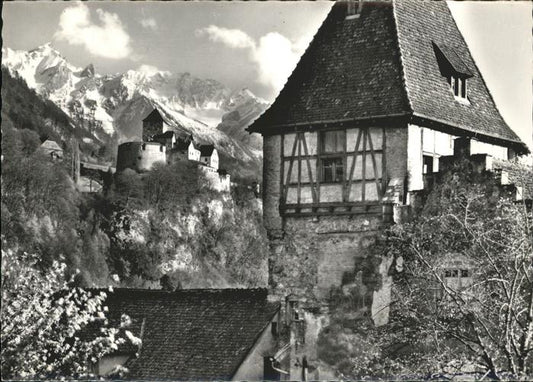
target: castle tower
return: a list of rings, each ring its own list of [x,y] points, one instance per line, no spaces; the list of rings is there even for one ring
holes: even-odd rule
[[[312,365],[317,358],[317,334],[328,321],[328,310],[333,296],[350,292],[354,299],[354,309],[371,318],[376,325],[387,323],[391,281],[388,273],[392,260],[373,252],[375,239],[383,229],[405,215],[417,192],[423,189],[425,177],[438,169],[440,156],[453,155],[454,139],[460,137],[475,137],[477,152],[508,156],[529,151],[502,119],[445,1],[426,2],[402,0],[387,2],[336,2],[274,103],[248,130],[263,135],[263,203],[264,223],[270,239],[269,282],[272,298],[284,302],[292,343],[291,378],[300,378],[302,365]]]
[[[158,110],[154,108],[152,112],[142,120],[142,141],[145,142],[151,141],[152,137],[157,134],[164,133],[165,122],[161,114]]]

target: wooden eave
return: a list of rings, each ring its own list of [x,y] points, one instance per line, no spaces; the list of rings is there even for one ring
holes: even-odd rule
[[[355,118],[332,120],[303,122],[291,124],[284,124],[276,125],[254,129],[247,128],[248,133],[260,133],[264,136],[269,136],[281,134],[287,134],[299,132],[323,131],[364,126],[381,127],[386,127],[392,124],[404,124],[411,123],[445,133],[452,135],[471,137],[483,142],[513,149],[519,154],[529,154],[530,150],[522,141],[518,140],[504,139],[494,134],[475,132],[453,124],[430,117],[425,116],[419,113],[407,112],[403,113],[354,119]]]
[[[433,117],[430,118],[418,113],[414,113],[411,117],[409,122],[411,122],[419,126],[430,128],[430,129],[453,135],[473,138],[482,142],[488,143],[513,149],[519,154],[529,154],[530,152],[529,148],[521,140],[516,140],[504,139],[496,135],[488,133],[483,133],[472,131],[456,125],[454,125],[448,122],[438,120]]]
[[[285,134],[299,132],[304,132],[322,130],[333,130],[341,128],[345,128],[363,126],[384,127],[388,126],[392,123],[404,123],[408,122],[411,114],[406,112],[406,113],[393,114],[360,118],[353,118],[329,120],[304,122],[289,124],[282,124],[262,127],[255,129],[250,129],[250,127],[246,129],[249,133],[260,133],[264,136],[269,136],[281,134]]]

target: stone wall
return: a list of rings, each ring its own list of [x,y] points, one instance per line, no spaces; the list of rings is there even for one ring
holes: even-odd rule
[[[309,306],[318,307],[328,299],[332,288],[341,287],[346,274],[353,272],[357,258],[363,258],[368,255],[368,249],[374,242],[375,237],[383,226],[381,215],[361,215],[357,216],[346,217],[286,218],[283,238],[272,241],[273,249],[270,260],[272,266],[270,273],[271,289],[281,297],[289,295],[296,295]]]
[[[166,151],[166,147],[160,143],[150,142],[127,142],[119,145],[117,153],[117,160],[116,167],[118,172],[122,171],[127,168],[133,169],[137,171],[149,171],[156,162],[167,163]]]
[[[127,168],[131,169],[136,170],[137,166],[137,159],[140,154],[142,142],[127,142],[118,146],[116,168],[118,172],[122,171]]]
[[[329,310],[336,299],[352,298],[354,311],[370,316],[377,326],[387,323],[391,283],[388,273],[391,259],[383,258],[372,251],[377,237],[390,222],[384,220],[382,214],[333,215],[313,216],[281,216],[279,211],[281,191],[281,136],[264,136],[263,186],[263,219],[270,239],[269,276],[270,298],[284,303],[283,314],[290,329],[292,346],[291,357],[291,378],[299,378],[304,363],[310,364],[309,376],[315,378],[328,375],[326,370],[319,370],[320,361],[317,355],[318,333],[328,324]],[[385,129],[384,139],[386,180],[398,179],[401,185],[408,176],[408,129],[406,124]],[[291,304],[288,299],[297,301],[297,321],[291,313]]]
[[[166,147],[160,143],[150,142],[144,142],[141,147],[140,155],[137,159],[137,171],[147,171],[151,170],[154,164],[158,162],[161,162],[165,164],[167,160],[166,155]]]
[[[408,136],[406,127],[398,126],[400,127],[388,128],[385,129],[385,156],[387,175],[387,179],[397,178],[404,179],[407,173],[407,161],[408,149],[407,140]]]
[[[282,227],[282,220],[279,213],[280,194],[281,186],[280,180],[281,156],[281,136],[277,135],[275,136],[265,136],[263,142],[263,154],[264,158],[263,163],[263,214],[264,224],[269,236],[277,236],[281,233]]]
[[[281,136],[264,136],[263,195],[263,213],[264,223],[270,238],[269,282],[273,292],[281,299],[289,295],[295,295],[304,300],[306,305],[318,307],[326,302],[332,289],[342,287],[347,274],[354,271],[355,261],[368,255],[368,248],[372,246],[376,237],[387,224],[379,214],[366,214],[346,216],[282,217],[279,210],[281,187],[280,171],[281,165]],[[398,126],[385,129],[385,166],[387,179],[406,179],[408,165],[408,126]],[[380,299],[386,299],[386,295],[379,295]]]

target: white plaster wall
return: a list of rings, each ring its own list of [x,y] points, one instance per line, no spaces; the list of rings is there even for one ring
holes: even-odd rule
[[[495,158],[506,160],[508,159],[508,150],[506,147],[498,146],[478,141],[479,140],[471,139],[471,154],[488,154]]]
[[[189,160],[200,161],[200,151],[195,148],[193,143],[191,142],[188,148],[188,158]]]
[[[317,149],[318,145],[317,138],[317,133],[315,132],[305,132],[304,135],[306,142],[308,151],[308,155],[317,155]],[[302,148],[302,154],[304,151],[302,146]]]
[[[285,134],[283,137],[283,154],[286,158],[287,157],[291,156],[294,143],[296,136],[295,132],[290,134]],[[296,147],[295,154],[296,156],[297,154],[297,149]]]
[[[342,183],[336,184],[320,184],[320,202],[324,203],[333,202],[342,202]]]
[[[209,165],[214,168],[218,170],[219,166],[219,158],[218,153],[216,149],[214,149],[211,156]]]
[[[140,171],[147,171],[152,169],[153,165],[157,162],[161,162],[166,163],[166,147],[158,143],[144,143],[144,150],[141,145],[140,156],[141,158],[137,160],[137,169]]]
[[[422,128],[423,150],[424,152],[436,154],[438,156],[444,156],[453,155],[453,141],[455,137],[451,135],[430,129],[424,127]]]
[[[422,130],[422,147],[424,155],[429,155],[433,156],[433,171],[438,173],[439,169],[439,156],[448,156],[453,155],[454,139],[455,137],[451,135],[427,128],[423,127]]]
[[[423,190],[423,173],[422,150],[422,128],[416,125],[408,124],[408,131],[407,154],[408,191]]]

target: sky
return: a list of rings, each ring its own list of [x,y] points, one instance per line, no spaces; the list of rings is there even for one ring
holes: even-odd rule
[[[4,2],[2,11],[3,25],[2,33],[3,45],[12,49],[28,50],[49,42],[72,64],[83,68],[91,62],[99,74],[122,72],[129,69],[156,70],[175,72],[188,72],[198,77],[215,79],[234,89],[246,88],[269,101],[273,101],[331,7],[332,2],[316,1],[277,2],[214,2],[210,1],[186,2],[127,1],[49,2],[45,1],[33,2]],[[525,1],[466,2],[449,2],[458,26],[466,40],[504,119],[529,146],[533,147],[532,109],[532,3]]]

